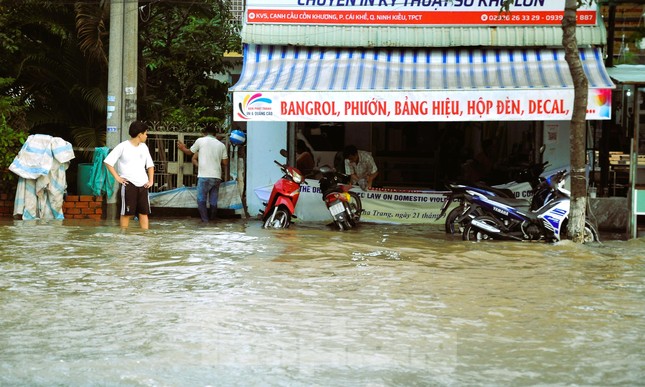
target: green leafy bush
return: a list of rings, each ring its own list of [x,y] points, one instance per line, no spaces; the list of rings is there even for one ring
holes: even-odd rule
[[[0,192],[8,192],[15,187],[17,180],[17,175],[9,171],[9,167],[29,135],[26,131],[16,130],[12,129],[8,124],[4,114],[0,116],[0,171],[2,171],[0,179]]]
[[[0,184],[0,192],[9,192],[16,189],[15,188],[18,177],[7,169],[11,164],[29,135],[25,119],[24,107],[21,103],[19,99],[14,96],[11,91],[11,86],[14,79],[8,78],[0,78]]]

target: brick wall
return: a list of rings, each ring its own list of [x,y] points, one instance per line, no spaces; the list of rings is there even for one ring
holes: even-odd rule
[[[63,205],[63,212],[66,219],[91,219],[100,220],[103,218],[104,210],[104,202],[103,197],[87,195],[68,195]],[[0,218],[13,218],[14,195],[2,193],[0,196]]]
[[[91,219],[100,220],[103,216],[103,197],[87,195],[68,195],[65,200],[63,207],[63,212],[66,219]]]
[[[14,194],[0,193],[0,218],[13,218],[13,216]]]

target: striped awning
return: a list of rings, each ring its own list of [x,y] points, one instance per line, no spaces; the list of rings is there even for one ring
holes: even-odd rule
[[[246,45],[244,49],[244,67],[239,81],[231,88],[234,98],[236,119],[247,120],[317,121],[321,120],[352,121],[393,121],[500,120],[561,120],[570,118],[573,104],[573,84],[562,49],[436,49],[429,48],[398,49],[338,48]],[[610,91],[614,86],[604,66],[600,49],[582,49],[579,54],[589,82],[589,100],[588,119],[610,119]]]

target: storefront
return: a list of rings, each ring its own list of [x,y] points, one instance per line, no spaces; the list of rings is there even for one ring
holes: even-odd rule
[[[621,168],[627,175],[627,198],[630,216],[628,227],[628,235],[635,239],[638,235],[638,225],[645,215],[645,65],[620,65],[607,70],[618,85],[616,92],[622,97],[621,110],[623,114],[624,125],[628,131],[630,139],[629,152],[614,159],[616,164],[613,168]],[[614,154],[610,158],[615,158]]]
[[[573,105],[573,87],[561,42],[561,2],[544,0],[506,14],[499,14],[498,6],[476,6],[468,2],[434,2],[434,8],[420,2],[392,1],[286,1],[278,5],[266,0],[247,1],[246,22],[242,33],[244,43],[244,67],[239,82],[232,88],[235,120],[246,127],[248,134],[247,204],[252,215],[261,208],[261,200],[253,190],[270,186],[280,175],[271,162],[294,137],[296,132],[320,134],[324,125],[343,126],[342,142],[373,152],[382,172],[380,199],[397,197],[411,207],[409,211],[373,211],[385,214],[367,220],[388,221],[395,217],[434,222],[442,199],[440,182],[447,177],[443,170],[457,162],[445,163],[448,134],[461,133],[456,141],[481,146],[470,138],[475,132],[479,139],[504,137],[503,149],[509,155],[513,145],[533,144],[527,157],[533,157],[538,142],[545,142],[551,145],[545,156],[556,168],[568,162],[568,125]],[[611,118],[611,90],[614,86],[603,65],[601,47],[606,39],[595,8],[584,8],[579,11],[578,39],[581,59],[589,81],[587,120],[607,120]],[[314,195],[322,208],[319,195]]]

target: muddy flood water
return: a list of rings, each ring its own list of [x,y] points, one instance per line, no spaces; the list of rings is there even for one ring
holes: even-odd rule
[[[367,224],[346,232],[335,231],[322,224],[297,224],[286,230],[264,230],[256,219],[221,220],[217,225],[201,226],[196,218],[151,220],[151,230],[141,231],[133,221],[129,230],[120,230],[116,222],[72,221],[0,221],[0,386],[514,386],[537,385],[623,386],[644,385],[645,369],[645,239],[605,241],[592,245],[503,242],[466,242],[444,235],[438,226],[411,226]]]

